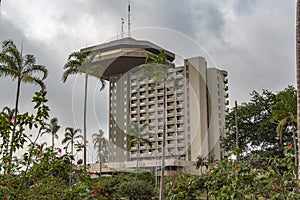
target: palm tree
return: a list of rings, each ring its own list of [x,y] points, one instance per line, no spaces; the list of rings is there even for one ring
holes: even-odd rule
[[[92,141],[94,145],[94,148],[97,149],[97,154],[100,168],[99,177],[101,177],[102,170],[102,166],[101,163],[107,161],[108,152],[107,147],[108,149],[108,142],[103,135],[104,135],[104,133],[102,129],[99,129],[99,133],[94,133],[92,136],[93,140]]]
[[[166,115],[166,84],[168,76],[168,68],[170,64],[167,59],[165,52],[162,50],[160,50],[160,53],[156,55],[157,54],[150,54],[147,56],[145,64],[141,65],[140,68],[144,71],[141,77],[141,79],[146,78],[153,79],[153,84],[157,85],[158,83],[162,83],[163,81],[164,87],[164,101],[163,105],[164,111],[164,125],[163,138],[162,145],[163,145],[162,149],[161,174],[160,189],[160,193],[159,200],[163,200],[164,198],[164,188],[165,156],[166,134],[167,122]]]
[[[50,124],[46,127],[44,127],[43,132],[40,134],[43,135],[45,133],[50,133],[52,137],[52,148],[54,151],[54,145],[55,147],[54,140],[57,139],[58,139],[58,137],[57,133],[60,128],[60,126],[58,124],[58,120],[55,116],[55,118],[53,118],[50,120]]]
[[[298,180],[300,177],[300,0],[297,0],[297,2],[296,7],[297,5],[296,12],[296,63],[297,89],[297,121],[298,139]]]
[[[84,166],[86,169],[86,143],[87,139],[86,135],[87,131],[87,94],[88,76],[90,75],[100,79],[101,84],[100,91],[102,91],[103,90],[105,86],[105,82],[102,78],[103,70],[102,66],[96,65],[92,65],[92,62],[96,55],[97,54],[93,54],[90,56],[81,52],[74,52],[69,55],[67,63],[64,66],[65,72],[63,73],[62,80],[65,83],[69,75],[81,74],[81,73],[85,74],[84,105],[84,121],[83,123],[84,127],[83,131],[84,143]]]
[[[135,146],[137,147],[137,151],[136,170],[136,179],[137,181],[138,165],[140,150],[141,143],[148,144],[151,148],[152,144],[149,139],[145,138],[146,134],[144,133],[146,128],[146,124],[145,124],[141,126],[138,123],[134,122],[136,123],[132,123],[129,125],[129,129],[127,133],[127,150],[130,151],[133,146]]]
[[[64,139],[62,140],[62,144],[65,144],[65,142],[67,146],[71,145],[71,154],[74,155],[73,152],[74,148],[74,144],[77,140],[78,143],[78,139],[82,139],[84,137],[80,134],[81,132],[81,130],[79,129],[75,129],[71,127],[67,127],[65,130]]]
[[[207,168],[208,168],[208,163],[204,156],[200,155],[202,156],[198,155],[200,156],[197,156],[196,167],[198,170],[199,168],[202,174],[203,171],[202,170],[203,166]]]
[[[283,132],[285,128],[288,124],[292,125],[292,128],[294,145],[296,148],[295,128],[294,130],[295,124],[293,123],[297,123],[296,117],[297,111],[297,102],[296,104],[297,99],[296,92],[293,86],[289,86],[283,91],[279,92],[276,96],[276,103],[271,107],[272,111],[272,121],[277,122],[279,122],[277,126],[276,131],[279,136],[280,140],[280,145],[282,148],[283,142]]]
[[[45,66],[41,65],[36,65],[36,60],[34,56],[29,54],[23,56],[21,52],[17,49],[16,45],[10,40],[5,40],[2,44],[2,51],[0,54],[0,76],[6,77],[10,76],[12,79],[17,81],[17,89],[16,93],[14,121],[10,144],[10,150],[9,155],[11,159],[14,150],[13,144],[14,142],[16,129],[19,100],[21,84],[22,82],[25,83],[37,84],[44,90],[46,87],[43,81],[47,78],[48,72]],[[40,76],[34,76],[37,74],[42,74],[41,78]]]

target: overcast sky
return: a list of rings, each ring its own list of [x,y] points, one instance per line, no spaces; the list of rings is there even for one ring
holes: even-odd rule
[[[179,64],[183,58],[194,56],[202,56],[207,59],[209,66],[227,70],[229,74],[229,91],[231,106],[236,99],[239,103],[248,101],[252,90],[262,91],[262,89],[267,89],[275,92],[283,89],[289,84],[295,85],[295,0],[188,0],[184,1],[164,0],[138,1],[131,0],[131,29],[133,38],[149,40],[175,53]],[[12,39],[20,49],[23,41],[23,52],[36,55],[37,63],[47,66],[49,71],[49,76],[46,81],[52,117],[58,117],[61,126],[60,135],[63,135],[64,130],[67,126],[82,128],[82,116],[84,80],[82,76],[75,76],[68,79],[66,84],[61,83],[62,68],[69,54],[87,46],[103,43],[120,37],[121,27],[121,17],[127,21],[127,0],[62,0],[58,1],[42,0],[3,0],[0,9],[0,41]],[[108,128],[108,88],[99,94],[98,81],[92,79],[89,83],[88,122],[88,131],[90,135],[102,127],[107,135]],[[0,104],[1,108],[7,105],[13,107],[15,99],[16,83],[9,78],[0,79],[0,87],[1,95]],[[20,112],[26,111],[32,108],[31,99],[34,91],[40,90],[37,86],[23,84],[21,89]],[[89,152],[93,151],[91,141],[89,137]],[[127,23],[124,28],[127,32]]]

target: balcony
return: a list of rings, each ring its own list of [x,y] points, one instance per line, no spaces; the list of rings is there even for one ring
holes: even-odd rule
[[[178,132],[177,134],[177,138],[184,138],[184,132]]]
[[[226,85],[228,83],[228,79],[226,78],[225,77],[223,81]]]
[[[228,87],[227,84],[224,88],[225,91],[228,91]]]
[[[183,101],[184,99],[182,95],[177,95],[176,100],[177,101]]]
[[[137,110],[131,110],[131,114],[137,114]]]
[[[149,112],[149,119],[155,119],[155,117],[154,113],[152,113],[150,114]]]
[[[167,113],[167,117],[173,117],[174,116],[174,112],[172,111],[168,111]]]
[[[178,108],[183,108],[183,103],[179,103],[175,106]]]
[[[167,133],[167,139],[174,139],[175,135],[175,132],[171,132]]]
[[[173,104],[169,106],[167,106],[167,110],[174,110],[174,105]]]
[[[224,76],[222,77],[227,77],[228,75],[227,71],[223,70],[222,69],[221,74]]]
[[[137,151],[134,151],[138,149],[137,148],[136,146],[132,146],[131,149],[131,153],[134,154],[132,153]]]
[[[177,123],[184,123],[184,120],[182,119],[177,119]]]
[[[148,96],[150,97],[154,97],[155,96],[154,92],[152,92],[150,93],[149,91]]]
[[[184,148],[185,147],[185,143],[183,142],[179,143],[177,143],[177,147],[180,148]]]
[[[167,98],[167,102],[174,102],[175,100],[174,96]]]
[[[172,121],[167,121],[167,125],[173,125],[175,123],[174,120],[170,120]]]
[[[167,132],[175,132],[175,126],[168,126],[167,128]]]
[[[229,100],[226,100],[225,103],[225,105],[229,105]]]
[[[136,81],[131,81],[131,86],[136,86],[137,85]]]
[[[146,113],[146,109],[140,109],[140,113]]]
[[[135,95],[133,96],[132,94],[131,98],[132,100],[136,100],[137,98],[137,96]]]
[[[137,117],[131,117],[131,121],[137,121]]]
[[[164,123],[163,119],[159,118],[158,121],[158,125],[163,126],[164,124]]]
[[[146,120],[148,118],[146,116],[142,116],[141,115],[140,120]]]
[[[184,126],[177,126],[177,131],[184,131]]]
[[[169,148],[174,148],[175,147],[175,143],[168,143],[167,146]]]
[[[140,94],[140,99],[142,99],[146,98],[146,94],[144,93],[142,94]]]
[[[153,107],[150,108],[149,106],[149,112],[154,112],[155,110],[155,108]]]

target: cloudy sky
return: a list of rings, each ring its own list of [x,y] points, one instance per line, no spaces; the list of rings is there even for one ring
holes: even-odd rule
[[[200,55],[206,58],[210,66],[227,70],[229,74],[229,91],[231,106],[236,99],[239,103],[247,101],[252,90],[260,91],[264,89],[275,91],[281,90],[289,84],[295,85],[295,0],[188,0],[184,1],[164,0],[141,1],[131,0],[131,34],[132,38],[149,40],[175,53],[178,58],[176,62],[180,63],[183,58]],[[49,76],[46,81],[52,117],[57,116],[62,127],[60,135],[67,126],[82,128],[83,87],[85,82],[81,76],[71,77],[64,85],[61,81],[62,68],[69,54],[82,48],[120,38],[121,18],[127,19],[127,0],[62,0],[58,1],[42,0],[28,0],[24,1],[14,0],[2,0],[0,11],[0,42],[11,38],[19,48],[23,42],[23,52],[36,55],[37,63],[47,66],[49,71]],[[98,93],[99,85],[97,81],[91,79],[89,83],[88,133],[91,135],[101,128],[107,133],[108,129],[108,90]],[[0,106],[8,105],[13,107],[14,103],[16,84],[10,78],[0,79],[0,89],[1,93]],[[31,98],[34,92],[40,89],[36,86],[22,85],[21,93],[20,113],[32,108]],[[89,159],[92,159],[92,147],[91,140],[89,137]],[[123,27],[127,32],[127,24]]]

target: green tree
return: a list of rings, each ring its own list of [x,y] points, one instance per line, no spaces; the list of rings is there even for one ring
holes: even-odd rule
[[[68,146],[70,143],[71,147],[71,155],[75,155],[73,154],[74,146],[75,142],[78,142],[78,139],[83,139],[83,136],[79,133],[81,133],[81,130],[79,129],[75,129],[71,127],[67,127],[65,130],[64,139],[62,140],[62,144],[66,144]]]
[[[276,130],[276,132],[279,136],[280,140],[280,146],[282,149],[283,143],[283,136],[284,132],[287,133],[292,132],[292,135],[294,147],[298,147],[297,146],[295,131],[296,133],[296,128],[297,118],[296,120],[297,112],[297,96],[295,88],[293,86],[289,86],[282,91],[280,91],[276,96],[276,103],[271,107],[272,111],[272,121],[278,123]],[[295,155],[295,162],[297,166],[297,157],[296,150]]]
[[[84,120],[83,125],[84,127],[83,132],[84,148],[83,146],[84,152],[84,167],[86,167],[86,146],[87,136],[86,138],[87,130],[87,95],[88,75],[93,76],[99,79],[101,83],[100,92],[104,89],[105,85],[105,81],[102,77],[103,71],[103,67],[99,65],[96,65],[92,63],[94,58],[96,57],[96,54],[88,55],[84,53],[80,52],[74,52],[69,55],[67,62],[64,66],[65,71],[64,72],[62,77],[62,81],[65,83],[67,79],[70,75],[83,74],[85,74],[84,99]]]
[[[146,124],[142,125],[142,126],[137,123],[132,123],[129,125],[129,129],[127,133],[127,150],[130,151],[134,145],[135,146],[136,146],[137,151],[136,164],[136,177],[137,179],[138,168],[138,164],[140,151],[140,147],[142,143],[147,145],[152,146],[152,144],[148,138],[146,138],[147,134],[145,131],[146,131]]]
[[[278,124],[276,130],[276,132],[279,136],[280,140],[280,144],[282,147],[283,143],[283,135],[284,129],[288,127],[289,124],[293,129],[295,127],[296,119],[297,107],[296,100],[297,102],[296,92],[295,88],[293,86],[289,86],[277,94],[276,95],[276,103],[271,107],[272,111],[272,121],[277,122]],[[295,138],[294,131],[293,132],[293,133],[294,145],[296,141]]]
[[[275,133],[276,128],[277,124],[271,122],[272,112],[271,108],[276,102],[276,95],[271,92],[267,90],[263,90],[261,94],[255,91],[254,90],[251,94],[250,102],[241,104],[237,109],[238,118],[239,136],[239,147],[242,152],[253,153],[259,153],[270,156],[273,156],[278,149],[278,140]],[[226,128],[228,131],[225,138],[222,139],[222,144],[226,151],[230,151],[233,145],[235,147],[235,130],[235,111],[233,110],[227,114],[226,119]],[[284,141],[288,140],[287,136]]]
[[[104,133],[102,129],[99,129],[99,132],[97,133],[92,134],[92,141],[94,145],[94,147],[97,151],[97,155],[100,169],[100,176],[101,178],[102,168],[102,163],[107,162],[108,158],[108,142],[104,136]]]
[[[15,150],[13,147],[15,140],[15,135],[17,123],[17,118],[19,102],[20,91],[22,82],[25,83],[37,84],[43,89],[47,88],[46,87],[43,81],[47,78],[48,72],[45,66],[41,65],[36,65],[36,60],[34,56],[29,54],[25,55],[22,55],[22,49],[20,53],[13,41],[9,40],[5,40],[2,44],[2,51],[0,54],[0,77],[10,77],[17,82],[17,87],[15,103],[15,108],[14,123],[11,137],[10,146],[10,150],[9,155],[12,159],[12,155]],[[36,76],[38,74],[42,74],[42,77]]]
[[[47,125],[44,129],[42,133],[42,135],[46,133],[47,133],[51,134],[52,144],[52,149],[54,149],[55,144],[54,140],[59,138],[58,137],[57,133],[60,128],[60,126],[58,124],[58,119],[55,117],[50,120],[50,124]]]

